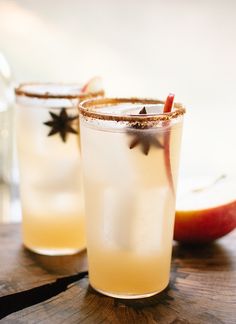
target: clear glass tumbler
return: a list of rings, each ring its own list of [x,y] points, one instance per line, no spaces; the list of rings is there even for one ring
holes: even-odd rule
[[[144,99],[107,99],[86,100],[79,105],[80,117],[80,132],[85,198],[87,245],[89,268],[89,278],[91,286],[103,294],[120,298],[139,298],[151,296],[161,291],[168,285],[169,279],[175,209],[175,195],[178,167],[184,109],[181,104],[175,104],[171,113],[163,113],[163,101]]]
[[[81,161],[77,135],[79,134],[77,105],[80,100],[96,96],[103,95],[103,90],[92,92],[83,92],[79,84],[23,84],[15,89],[17,105],[16,111],[17,133],[17,142],[20,178],[20,191],[23,221],[23,241],[25,246],[35,252],[48,255],[62,255],[75,253],[85,248],[84,215],[84,205],[81,184]]]

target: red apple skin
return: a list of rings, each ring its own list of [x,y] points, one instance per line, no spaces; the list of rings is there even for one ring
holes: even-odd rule
[[[91,80],[89,80],[89,82],[88,82],[82,87],[81,92],[81,93],[85,93],[87,90],[87,88],[89,84]]]
[[[176,211],[175,223],[174,232],[174,240],[184,243],[208,243],[217,239],[225,235],[231,231],[236,228],[236,201],[223,205],[212,208],[202,210],[186,211]]]
[[[92,78],[82,87],[81,92],[81,93],[85,93],[87,90],[90,84],[98,79],[100,79],[100,77],[96,76]]]

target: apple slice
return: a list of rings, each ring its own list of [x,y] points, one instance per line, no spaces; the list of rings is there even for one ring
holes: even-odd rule
[[[209,178],[200,178],[181,181],[177,197],[176,216],[175,220],[174,237],[176,241],[187,243],[208,243],[225,235],[236,228],[236,179],[224,175],[215,179]]]
[[[171,112],[174,100],[174,96],[175,96],[174,94],[170,93],[167,98],[164,105],[163,112],[166,113]]]
[[[101,77],[96,76],[91,79],[82,87],[81,92],[84,93],[91,93],[103,91],[102,81]]]
[[[167,176],[169,183],[169,184],[174,195],[175,195],[175,191],[174,186],[172,172],[171,168],[170,153],[170,131],[164,134],[164,157],[166,169]],[[171,112],[174,100],[174,94],[170,93],[167,97],[166,101],[165,102],[163,112],[166,113]],[[166,124],[167,127],[168,123],[168,121]]]

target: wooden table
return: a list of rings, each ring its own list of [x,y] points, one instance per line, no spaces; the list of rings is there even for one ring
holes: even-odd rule
[[[89,285],[87,275],[81,271],[87,270],[86,252],[76,256],[52,257],[41,256],[29,252],[22,247],[20,235],[20,225],[0,225],[0,311],[1,323],[46,323],[50,324],[65,323],[131,323],[196,324],[204,323],[209,324],[236,323],[236,253],[235,249],[236,235],[235,231],[216,243],[205,247],[187,247],[174,245],[171,278],[171,283],[165,291],[153,297],[140,300],[127,300],[115,299],[98,294]]]

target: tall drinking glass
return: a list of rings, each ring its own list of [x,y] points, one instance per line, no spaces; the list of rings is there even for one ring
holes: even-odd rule
[[[171,113],[163,113],[163,101],[142,99],[107,99],[94,99],[85,101],[79,104],[81,145],[85,198],[87,244],[89,267],[89,276],[90,284],[98,291],[106,295],[122,298],[138,298],[151,296],[161,291],[168,285],[169,279],[175,207],[175,194],[179,160],[179,156],[184,109],[180,104],[175,104]]]
[[[73,254],[85,248],[84,215],[83,198],[81,186],[81,160],[78,145],[78,115],[76,106],[81,99],[103,95],[103,90],[88,92],[81,91],[81,86],[76,84],[48,84],[22,84],[15,90],[17,105],[16,114],[17,120],[17,141],[20,178],[20,190],[23,220],[23,241],[25,246],[34,252],[49,255]]]

